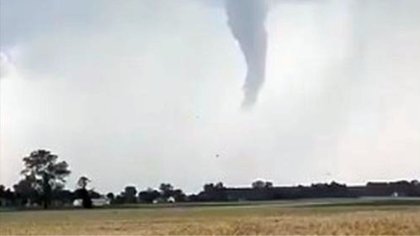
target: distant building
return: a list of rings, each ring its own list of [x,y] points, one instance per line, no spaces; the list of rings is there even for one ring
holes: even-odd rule
[[[91,199],[92,201],[92,205],[95,207],[101,207],[105,206],[110,205],[110,199],[109,199],[105,197],[101,197],[99,198],[95,198]],[[81,199],[75,199],[73,202],[73,206],[76,207],[82,207],[83,205],[83,200]]]
[[[412,197],[420,197],[420,184],[416,181],[398,181],[396,182],[371,182],[364,186],[348,186],[334,182],[328,184],[326,183],[313,184],[309,186],[274,187],[264,188],[260,187],[248,188],[225,188],[216,190],[212,189],[209,189],[198,194],[198,201],[252,201],[265,200],[288,199],[311,198],[334,198],[357,197]]]
[[[166,201],[168,203],[175,203],[175,198],[171,196],[167,198]]]
[[[154,204],[163,203],[175,203],[176,201],[174,197],[171,196],[167,198],[161,197],[154,199],[152,203]]]
[[[105,206],[110,205],[110,201],[109,199],[105,197],[100,197],[102,198],[96,198],[92,199],[92,205],[96,207]]]

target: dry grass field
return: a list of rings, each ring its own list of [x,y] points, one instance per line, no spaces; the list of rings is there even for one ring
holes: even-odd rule
[[[326,204],[311,204],[303,201],[297,202],[287,201],[271,203],[206,206],[192,206],[184,205],[173,207],[142,207],[119,209],[67,210],[31,211],[16,211],[0,212],[0,234],[5,235],[13,234],[60,235],[76,234],[93,235],[139,234],[146,235],[188,234],[199,235],[229,235],[308,234],[317,234],[386,235],[420,235],[420,207],[419,202],[407,204],[356,204],[352,203],[338,204],[334,201]]]

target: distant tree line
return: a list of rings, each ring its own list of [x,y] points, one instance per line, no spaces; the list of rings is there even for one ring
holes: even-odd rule
[[[148,188],[146,190],[138,192],[137,188],[134,186],[129,186],[125,187],[123,191],[119,194],[115,196],[113,193],[108,193],[106,196],[110,199],[112,204],[136,203],[171,202],[183,202],[187,201],[187,195],[180,189],[175,189],[171,184],[167,183],[161,183],[158,189]]]
[[[66,179],[71,173],[69,166],[65,161],[59,161],[57,156],[46,150],[37,150],[23,158],[24,167],[21,173],[22,179],[11,188],[0,185],[0,207],[41,207],[45,208],[54,207],[69,207],[74,205],[75,201],[80,201],[80,207],[93,208],[95,199],[104,199],[111,204],[117,205],[121,204],[191,202],[211,202],[257,200],[275,200],[284,199],[340,197],[358,197],[367,196],[420,197],[420,183],[416,180],[410,181],[382,182],[369,182],[363,186],[348,186],[336,182],[326,183],[319,183],[308,186],[276,187],[271,181],[255,180],[250,187],[237,188],[227,187],[221,182],[204,184],[203,189],[199,193],[187,195],[180,189],[175,187],[169,183],[161,183],[157,189],[149,188],[139,191],[134,185],[126,186],[119,194],[109,193],[105,195],[88,188],[89,178],[81,175],[77,183],[77,189],[73,190],[65,189]]]

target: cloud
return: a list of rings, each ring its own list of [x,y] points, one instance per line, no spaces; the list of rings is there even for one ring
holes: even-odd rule
[[[0,51],[0,79],[6,78],[9,75],[14,71],[15,71],[15,66],[10,55],[3,51]]]
[[[267,38],[267,33],[265,27],[265,22],[268,11],[268,7],[265,0],[227,0],[225,5],[228,18],[228,24],[234,36],[238,42],[245,58],[247,66],[247,73],[244,86],[244,97],[243,106],[246,107],[252,106],[257,100],[258,94],[265,80],[266,68]]]

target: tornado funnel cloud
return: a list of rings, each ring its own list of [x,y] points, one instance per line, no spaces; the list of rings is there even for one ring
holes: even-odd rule
[[[259,92],[265,80],[266,55],[267,49],[267,33],[265,27],[265,22],[268,10],[266,0],[225,0],[225,7],[228,19],[228,24],[233,35],[239,44],[247,65],[247,73],[243,89],[244,93],[243,107],[252,107],[257,100]]]

